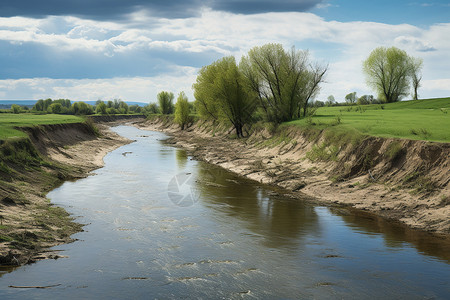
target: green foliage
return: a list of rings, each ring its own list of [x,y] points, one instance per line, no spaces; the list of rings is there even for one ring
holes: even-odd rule
[[[19,114],[21,111],[21,107],[18,105],[17,104],[13,104],[11,107],[11,111],[15,114]]]
[[[31,142],[28,138],[12,138],[5,141],[0,147],[0,159],[5,162],[10,162],[19,163],[23,165],[28,165],[31,163],[40,161],[40,157],[39,154]]]
[[[80,101],[81,102],[75,102],[73,103],[71,108],[71,112],[76,115],[90,115],[94,113],[93,107],[90,105],[84,102]]]
[[[33,112],[38,112],[61,113],[65,113],[63,114],[69,113],[69,109],[71,108],[71,101],[68,99],[59,99],[55,100],[49,99],[44,100],[40,99],[35,104],[32,109]],[[58,104],[56,109],[54,104]]]
[[[96,106],[96,112],[97,114],[106,115],[107,113],[107,106],[104,102],[100,100],[100,101],[101,102],[97,101]]]
[[[325,102],[325,106],[332,106],[337,103],[336,102],[334,95],[333,97],[333,95],[329,95],[327,98],[327,101]]]
[[[357,101],[357,104],[360,105],[366,105],[375,103],[376,101],[373,96],[374,95],[364,95],[360,97],[359,97]]]
[[[221,59],[208,66],[202,68],[193,87],[195,92],[197,110],[201,116],[207,119],[219,120],[223,123],[231,123],[235,129],[237,137],[243,137],[243,126],[252,121],[252,116],[256,106],[256,95],[243,85],[244,80],[242,74],[238,68],[234,57],[230,56]]]
[[[60,114],[62,111],[63,107],[61,103],[52,103],[48,108],[47,110],[49,113]]]
[[[417,136],[419,136],[426,140],[430,138],[432,134],[425,128],[420,128],[418,129],[411,129],[411,134]]]
[[[145,108],[145,112],[149,114],[159,114],[160,112],[160,110],[157,104],[155,103],[152,103],[148,104]]]
[[[50,99],[42,100],[42,99],[37,101],[32,110],[35,113],[45,113],[62,114],[85,115],[90,115],[95,113],[104,115],[109,114],[119,114],[138,113],[142,112],[142,108],[136,105],[135,105],[131,111],[127,103],[119,99],[110,100],[106,103],[101,100],[97,100],[95,106],[92,106],[84,102],[76,102],[72,103],[69,99],[60,99],[54,100]]]
[[[337,161],[337,156],[340,148],[335,145],[330,145],[329,143],[323,142],[322,144],[318,145],[313,145],[312,149],[308,152],[306,153],[306,157],[310,160],[314,162],[315,161]]]
[[[422,78],[421,70],[423,66],[423,60],[419,58],[415,58],[411,57],[411,73],[412,93],[413,100],[418,100],[418,88],[420,87],[420,83]]]
[[[184,130],[186,125],[190,122],[190,108],[189,104],[188,99],[184,92],[180,92],[175,105],[175,112],[174,121],[179,124],[182,130]]]
[[[363,69],[367,77],[367,82],[378,94],[380,99],[389,103],[399,101],[408,94],[411,80],[415,85],[415,93],[417,97],[417,90],[421,77],[419,74],[422,64],[421,60],[409,56],[406,52],[395,47],[388,48],[382,47],[378,47],[372,51],[368,58],[363,62]]]
[[[144,112],[144,108],[138,105],[133,105],[129,106],[129,113],[131,113],[140,114]]]
[[[356,92],[351,92],[353,93],[350,93],[345,96],[345,100],[348,104],[352,105],[356,103],[357,99]]]
[[[395,141],[388,145],[385,154],[389,159],[393,160],[399,156],[402,152],[403,149],[401,143],[397,141]]]
[[[174,111],[174,107],[173,103],[174,95],[172,92],[162,91],[157,96],[157,97],[159,104],[160,110],[162,114],[172,114]]]
[[[101,135],[99,130],[98,128],[92,119],[93,118],[87,117],[84,123],[88,126],[88,127],[91,132],[98,137]]]
[[[423,175],[420,171],[416,171],[406,176],[403,182],[404,185],[413,189],[412,193],[422,193],[427,194],[431,193],[436,190],[437,186],[435,182],[434,182],[429,178]]]
[[[291,120],[295,118],[299,118],[303,108],[303,116],[306,116],[309,101],[315,97],[319,91],[320,85],[328,68],[317,65],[313,66],[308,60],[308,51],[296,51],[294,47],[289,51],[285,51],[281,44],[267,44],[260,47],[255,47],[251,49],[247,56],[242,59],[240,67],[246,79],[246,83],[249,87],[257,96],[261,109],[265,112],[267,121],[275,122],[279,123]]]
[[[196,79],[196,83],[193,84],[193,87],[195,100],[194,104],[197,112],[202,119],[211,120],[218,120],[219,116],[218,108],[218,104],[214,96],[216,76],[219,71],[217,66],[218,62],[215,62],[207,66],[202,67]]]

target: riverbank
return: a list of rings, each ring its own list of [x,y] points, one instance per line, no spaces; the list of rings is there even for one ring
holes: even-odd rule
[[[387,219],[405,224],[410,227],[448,236],[450,232],[450,186],[450,144],[406,140],[369,137],[353,142],[327,136],[326,131],[304,132],[294,127],[285,127],[271,132],[264,128],[254,129],[248,138],[234,139],[229,137],[229,129],[198,122],[185,131],[181,131],[169,118],[155,118],[138,124],[142,129],[164,131],[173,137],[166,142],[186,149],[196,158],[222,167],[245,177],[264,183],[276,185],[299,197],[309,196],[312,200],[328,205],[345,206],[372,213]]]
[[[46,197],[47,193],[67,180],[74,180],[88,176],[90,172],[103,166],[103,157],[109,152],[129,142],[129,140],[121,137],[109,130],[109,126],[99,124],[94,127],[89,123],[81,123],[46,125],[35,127],[28,127],[23,129],[28,135],[29,139],[8,140],[2,144],[3,155],[9,154],[8,159],[3,159],[0,172],[0,179],[2,183],[0,189],[0,265],[21,265],[44,259],[56,259],[61,256],[48,248],[58,245],[72,242],[71,234],[82,231],[82,224],[75,223],[72,218],[64,209],[53,206]]]

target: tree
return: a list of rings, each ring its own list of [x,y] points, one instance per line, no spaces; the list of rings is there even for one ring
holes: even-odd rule
[[[132,113],[142,113],[143,109],[142,107],[136,104],[135,105],[131,105],[129,108],[129,112]]]
[[[118,110],[120,114],[128,114],[129,108],[127,103],[123,101],[120,100],[119,105],[119,106]]]
[[[157,96],[157,97],[159,104],[160,109],[162,114],[172,114],[174,110],[173,99],[174,99],[174,95],[172,92],[162,91]]]
[[[322,81],[326,72],[327,68],[319,65],[312,65],[308,60],[308,51],[298,51],[293,48],[289,51],[284,51],[282,44],[267,44],[260,47],[255,47],[249,51],[248,56],[244,57],[241,62],[240,67],[249,87],[257,96],[261,108],[265,113],[269,121],[273,121],[279,123],[290,120],[301,116],[301,110],[303,107],[303,116],[306,115],[309,100],[314,98],[317,94],[319,90],[319,85]]]
[[[359,97],[357,101],[357,104],[360,105],[365,105],[373,103],[374,99],[373,95],[364,95],[360,97]]]
[[[145,108],[145,110],[150,114],[156,114],[160,113],[160,111],[158,105],[155,103],[152,103],[148,104]]]
[[[56,103],[52,103],[48,108],[47,111],[50,113],[56,114],[60,114],[62,111],[63,107],[61,103],[57,102]]]
[[[96,112],[97,114],[101,114],[103,115],[107,114],[107,105],[101,100],[97,100],[96,105]]]
[[[20,106],[16,104],[12,104],[11,107],[11,111],[15,114],[19,114],[21,112],[21,108]]]
[[[214,121],[218,120],[218,109],[217,102],[215,101],[213,92],[215,87],[215,82],[218,71],[217,62],[215,62],[207,66],[201,68],[193,86],[195,100],[194,105],[196,110],[202,119],[212,120]]]
[[[63,106],[61,107],[70,108],[71,106],[71,101],[68,99],[56,99],[58,100],[54,100],[53,103],[59,103]]]
[[[413,96],[413,100],[418,100],[418,88],[420,87],[420,83],[422,78],[421,70],[423,65],[423,60],[420,58],[415,58],[411,57],[411,66],[412,64],[411,71],[411,75],[413,91],[412,96]]]
[[[327,101],[325,103],[326,106],[331,106],[335,104],[336,102],[335,97],[333,95],[329,95],[327,98]]]
[[[210,119],[218,120],[222,122],[232,124],[236,132],[237,137],[243,137],[243,127],[251,121],[256,105],[256,95],[245,85],[243,76],[237,65],[234,57],[229,56],[221,59],[208,66],[201,69],[196,82],[193,86],[196,99],[196,106],[200,116]]]
[[[325,103],[323,101],[317,100],[312,103],[311,104],[315,107],[324,107],[325,105]]]
[[[190,122],[190,108],[189,104],[188,99],[184,92],[180,92],[175,105],[175,119],[174,117],[175,122],[179,124],[181,128],[181,130],[184,130],[185,126]]]
[[[388,48],[380,47],[373,50],[367,59],[363,64],[363,69],[367,77],[367,83],[379,94],[379,98],[389,103],[398,101],[408,94],[410,81],[412,74],[418,74],[421,67],[421,63],[417,72],[413,72],[415,59],[411,57],[404,51],[395,47]]]
[[[43,101],[44,104],[43,105],[43,111],[47,111],[48,107],[53,103],[52,99],[49,98]]]
[[[38,111],[43,111],[44,109],[44,100],[41,99],[39,100],[34,104],[33,109],[33,110]]]
[[[90,105],[84,102],[80,101],[81,102],[74,102],[72,105],[71,110],[73,114],[78,115],[88,115],[93,114],[93,107]]]
[[[345,96],[345,100],[348,104],[353,105],[355,103],[356,103],[357,98],[356,93],[357,92],[353,92],[351,93],[350,93]]]

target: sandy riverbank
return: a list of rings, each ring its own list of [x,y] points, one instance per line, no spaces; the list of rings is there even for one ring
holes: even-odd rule
[[[448,239],[450,231],[450,195],[449,178],[450,174],[449,157],[449,145],[428,145],[424,142],[416,141],[393,141],[376,138],[366,142],[376,145],[373,157],[374,162],[370,169],[361,168],[361,154],[354,150],[342,150],[337,161],[311,161],[305,157],[315,145],[300,135],[293,135],[289,141],[270,146],[271,136],[260,133],[245,139],[230,139],[225,132],[211,132],[207,127],[196,124],[184,132],[170,122],[157,120],[142,122],[140,128],[149,130],[164,131],[173,137],[167,142],[186,149],[196,158],[222,167],[245,177],[264,183],[276,185],[302,198],[308,197],[312,200],[327,205],[349,206],[356,209],[372,213],[387,219],[405,224],[410,227],[436,233]],[[416,192],[420,185],[419,179],[410,185],[405,178],[411,174],[415,174],[415,170],[423,170],[423,178],[433,181],[434,192]],[[395,142],[409,148],[390,160],[378,157],[382,150]],[[342,173],[344,168],[349,170],[349,176],[341,180],[332,180]],[[441,157],[425,154],[426,158],[421,159],[420,154],[429,153],[440,153]],[[362,146],[360,152],[372,149],[373,145]]]
[[[121,146],[130,142],[130,141],[112,132],[107,125],[97,125],[101,134],[99,138],[78,125],[69,124],[28,132],[34,145],[38,149],[46,164],[40,167],[27,167],[15,166],[10,177],[5,179],[8,185],[0,189],[0,215],[1,219],[0,236],[0,265],[20,265],[33,262],[37,260],[61,257],[60,253],[48,250],[51,247],[61,244],[72,242],[71,235],[82,230],[82,225],[74,222],[71,216],[63,209],[53,206],[46,197],[47,192],[67,180],[72,180],[88,176],[90,172],[103,166],[103,157],[109,152]]]

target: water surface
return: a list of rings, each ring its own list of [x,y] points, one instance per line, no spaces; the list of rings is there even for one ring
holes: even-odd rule
[[[78,221],[85,224],[84,231],[75,235],[77,242],[57,247],[66,258],[39,262],[3,275],[0,279],[0,299],[135,299],[170,298],[236,299],[247,298],[322,299],[341,298],[364,299],[368,298],[387,299],[444,299],[450,296],[450,249],[448,242],[368,215],[314,205],[282,195],[276,190],[236,176],[217,167],[193,160],[184,151],[162,144],[165,134],[140,130],[133,127],[119,126],[114,129],[117,133],[137,141],[109,153],[105,158],[105,167],[96,171],[96,175],[74,182],[68,182],[48,195],[52,202],[63,207],[76,216]],[[47,289],[15,289],[9,286],[57,286]]]

